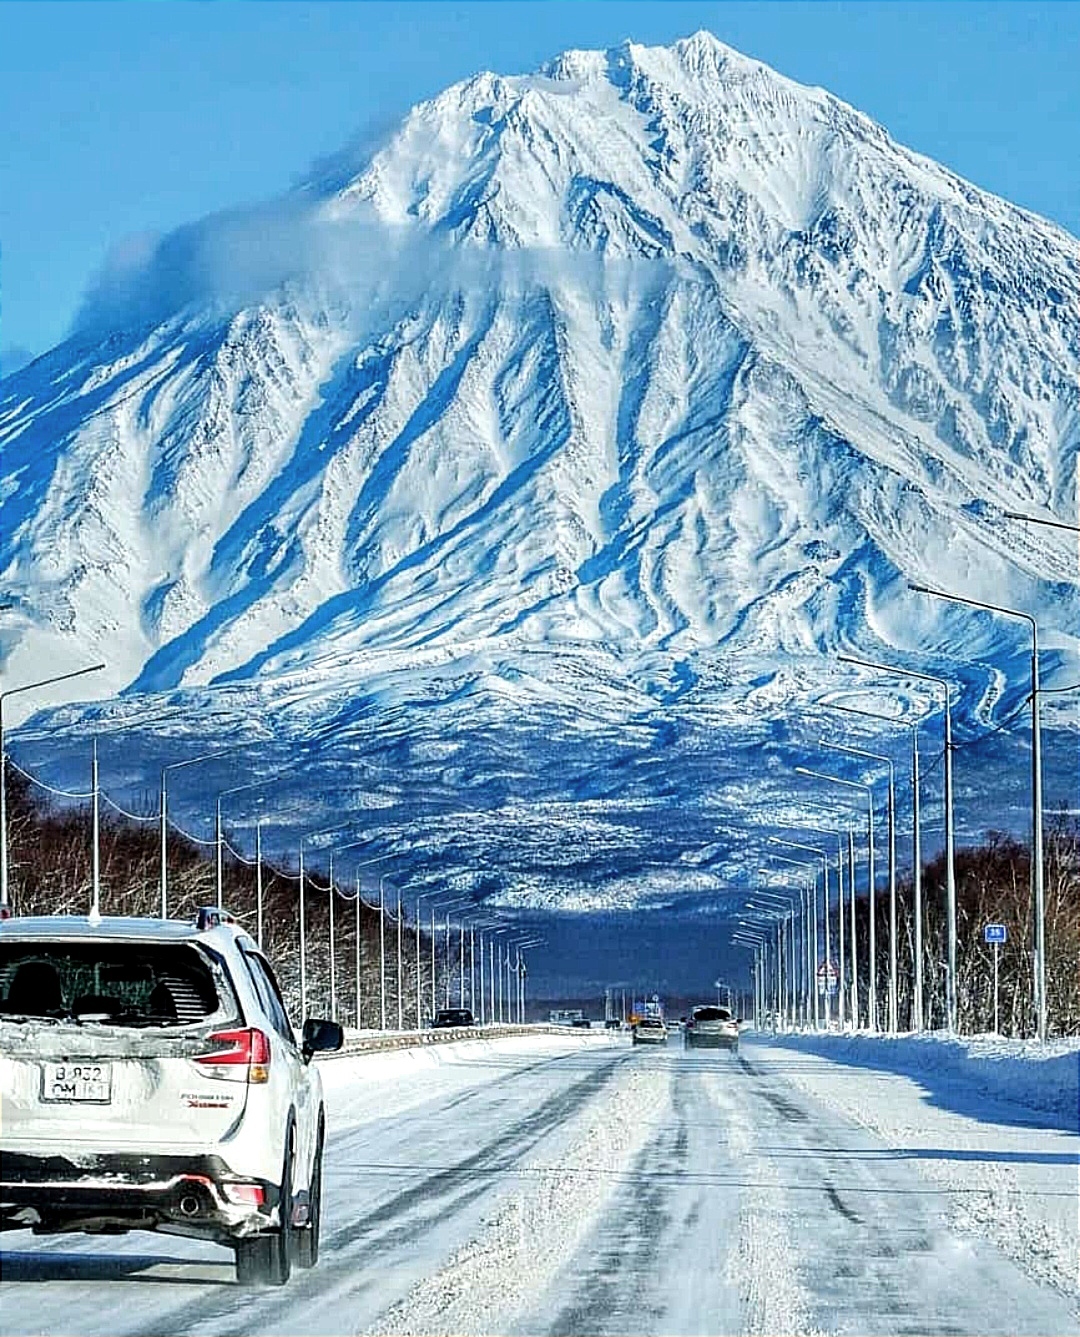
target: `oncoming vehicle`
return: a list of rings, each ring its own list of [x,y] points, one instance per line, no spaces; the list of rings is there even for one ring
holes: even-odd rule
[[[684,1025],[684,1042],[687,1047],[707,1046],[724,1047],[734,1052],[738,1052],[739,1030],[737,1020],[727,1007],[705,1005],[695,1007]]]
[[[432,1023],[433,1028],[446,1028],[469,1027],[475,1024],[472,1010],[461,1008],[439,1009]]]
[[[249,935],[219,910],[209,910],[192,923],[151,919],[53,916],[0,921],[0,1229],[117,1234],[140,1228],[231,1245],[240,1283],[284,1285],[294,1264],[309,1268],[318,1261],[325,1124],[321,1082],[312,1054],[342,1046],[342,1028],[333,1022],[308,1019],[297,1042],[271,967]]]
[[[632,1044],[651,1043],[666,1044],[668,1036],[667,1028],[661,1017],[645,1016],[638,1021],[632,1028]]]

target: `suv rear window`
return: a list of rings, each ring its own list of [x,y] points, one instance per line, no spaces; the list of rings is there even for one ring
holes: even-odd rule
[[[457,1026],[473,1025],[473,1016],[471,1011],[467,1009],[445,1009],[439,1011],[436,1016],[436,1025]]]
[[[722,1007],[707,1006],[694,1009],[693,1015],[694,1021],[728,1021],[732,1019],[732,1013],[727,1009]]]
[[[136,1027],[182,1025],[200,1021],[219,1010],[219,988],[229,996],[226,982],[217,983],[209,963],[198,950],[184,945],[106,941],[84,942],[21,942],[0,942],[0,1017],[53,1017]]]

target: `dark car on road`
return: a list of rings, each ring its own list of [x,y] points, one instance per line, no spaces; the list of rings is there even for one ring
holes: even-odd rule
[[[474,1025],[474,1018],[471,1010],[462,1008],[439,1009],[431,1025],[435,1028],[449,1028],[468,1027]]]

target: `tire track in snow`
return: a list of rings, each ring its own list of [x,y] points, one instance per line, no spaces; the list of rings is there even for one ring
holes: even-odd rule
[[[469,1156],[429,1173],[421,1164],[409,1172],[419,1176],[409,1187],[398,1191],[338,1229],[324,1234],[319,1263],[314,1272],[295,1272],[285,1292],[259,1292],[229,1288],[169,1313],[165,1327],[170,1332],[211,1331],[217,1333],[341,1331],[341,1307],[346,1298],[357,1329],[363,1326],[365,1301],[371,1305],[381,1267],[398,1266],[402,1251],[410,1262],[421,1257],[420,1239],[495,1190],[500,1179],[521,1169],[519,1161],[602,1090],[631,1055],[618,1049],[577,1080],[541,1100],[528,1114],[498,1131]],[[519,1073],[556,1065],[558,1059],[529,1065]],[[336,1162],[332,1138],[327,1157],[327,1170]],[[316,1316],[321,1312],[331,1317],[320,1327]]]
[[[554,1165],[547,1157],[529,1162],[525,1169],[535,1175],[489,1219],[478,1236],[458,1251],[438,1273],[419,1284],[407,1298],[385,1313],[369,1331],[390,1334],[453,1334],[511,1331],[524,1312],[544,1293],[558,1272],[575,1255],[599,1210],[617,1189],[621,1176],[653,1135],[656,1125],[670,1106],[670,1069],[631,1064],[622,1066],[617,1078],[577,1113],[572,1124],[565,1128],[567,1146]]]

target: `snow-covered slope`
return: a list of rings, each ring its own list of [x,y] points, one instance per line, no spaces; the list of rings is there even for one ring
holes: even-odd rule
[[[210,700],[281,739],[310,738],[314,720],[342,743],[391,705],[408,737],[468,751],[479,809],[516,797],[535,815],[538,793],[582,816],[581,798],[696,811],[704,800],[656,750],[680,726],[694,732],[703,775],[743,748],[784,740],[810,700],[856,680],[833,661],[843,649],[944,672],[958,680],[960,730],[980,731],[1018,710],[1027,688],[1024,624],[930,601],[905,587],[915,580],[1038,615],[1048,684],[1073,681],[1078,617],[1076,544],[1065,533],[1006,520],[1004,510],[1074,517],[1080,421],[1080,242],[894,143],[880,127],[825,92],[798,86],[702,33],[672,47],[566,53],[533,76],[480,75],[415,108],[376,151],[344,152],[276,207],[206,221],[167,238],[140,268],[102,283],[71,340],[0,384],[0,570],[18,605],[3,625],[4,676],[13,683],[103,657],[100,691],[133,690],[123,717],[205,735]],[[559,750],[565,774],[538,774],[533,744],[521,743],[518,777],[503,778],[474,731],[516,729]],[[706,828],[745,821],[759,796],[741,766]],[[595,778],[577,789],[567,780],[578,748]],[[693,825],[678,851],[696,860],[703,833]],[[362,739],[378,768],[386,728]],[[415,757],[414,784],[425,802],[432,782]],[[624,778],[608,750],[636,758]],[[907,684],[910,710],[933,700]]]

